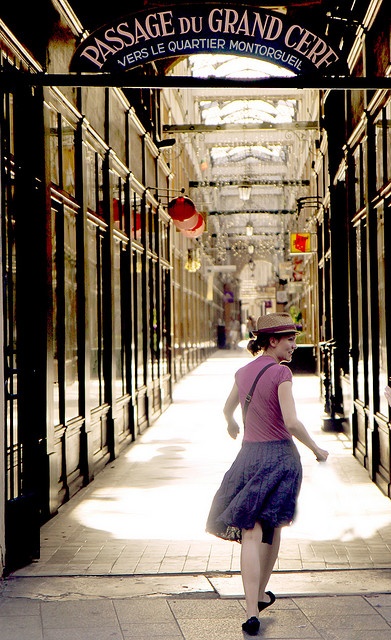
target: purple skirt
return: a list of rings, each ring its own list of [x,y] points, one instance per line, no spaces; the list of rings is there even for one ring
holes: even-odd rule
[[[275,528],[291,524],[295,514],[297,500],[302,480],[302,467],[298,451],[292,440],[277,440],[268,442],[244,442],[235,460],[224,476],[221,484],[213,499],[206,525],[206,531],[222,539],[241,542],[241,529],[252,529],[257,522],[261,524],[263,533],[262,541],[271,544],[273,540],[273,533]]]

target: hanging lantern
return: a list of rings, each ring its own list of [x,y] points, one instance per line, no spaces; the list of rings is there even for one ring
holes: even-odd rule
[[[170,201],[168,205],[168,212],[172,219],[175,226],[179,229],[190,229],[194,227],[198,220],[198,214],[192,200],[186,196],[179,196]]]
[[[205,228],[205,221],[203,216],[199,213],[197,213],[197,221],[195,225],[191,228],[189,229],[182,230],[182,234],[186,237],[191,238],[196,238],[200,236],[204,232]]]

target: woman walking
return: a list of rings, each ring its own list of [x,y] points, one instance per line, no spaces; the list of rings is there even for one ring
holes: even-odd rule
[[[234,462],[225,475],[212,503],[207,522],[206,531],[221,538],[241,542],[241,571],[246,603],[247,620],[241,626],[249,635],[257,635],[260,625],[258,614],[275,602],[275,595],[266,588],[279,552],[281,527],[292,523],[302,478],[302,467],[298,451],[292,439],[292,435],[310,449],[318,461],[326,461],[328,453],[317,445],[297,417],[292,391],[292,371],[282,362],[290,362],[295,349],[297,331],[289,313],[273,313],[258,318],[257,324],[247,348],[256,358],[236,372],[234,385],[225,403],[224,410],[229,435],[235,439],[241,430],[233,414],[240,403],[242,408],[244,429],[242,446]]]

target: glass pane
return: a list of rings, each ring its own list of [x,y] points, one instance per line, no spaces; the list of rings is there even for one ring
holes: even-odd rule
[[[53,303],[53,358],[53,368],[54,372],[53,389],[53,422],[55,426],[61,423],[60,413],[59,378],[59,364],[58,341],[58,286],[57,263],[57,247],[56,218],[57,214],[54,210],[52,213],[52,248],[53,254],[52,277]]]
[[[149,357],[148,360],[148,379],[152,379],[154,380],[158,378],[158,313],[156,302],[156,264],[151,260],[149,267],[149,279],[148,277],[149,287],[150,313],[149,319],[150,329]]]
[[[131,239],[141,240],[141,198],[134,192],[132,192],[131,200],[132,204],[131,225]]]
[[[161,328],[162,326],[160,355],[161,361],[161,374],[164,375],[168,373],[168,352],[169,326],[168,322],[169,316],[169,271],[164,269],[161,276],[162,280],[162,299],[161,301],[162,309]]]
[[[355,193],[356,211],[359,211],[361,207],[361,151],[359,145],[354,152],[355,180]]]
[[[385,177],[385,182],[391,179],[391,103],[388,103],[386,107],[386,120],[387,128],[386,132],[387,138],[387,157],[386,161],[387,169],[387,174]]]
[[[363,298],[363,281],[364,277],[363,268],[363,261],[365,257],[363,250],[365,239],[362,227],[359,224],[356,229],[357,273],[357,286],[358,302],[357,306],[358,310],[358,389],[358,398],[364,402],[365,400],[365,369],[364,364],[365,360],[364,337],[364,330],[363,307],[365,301]]]
[[[382,186],[384,182],[383,161],[383,124],[382,117],[379,117],[375,123],[375,134],[376,156],[376,189],[379,190]]]
[[[75,146],[74,139],[75,131],[73,126],[66,120],[62,118],[62,150],[63,172],[63,189],[68,193],[73,196],[75,195]]]
[[[145,385],[144,372],[144,361],[143,338],[144,325],[143,310],[142,285],[142,259],[141,254],[136,253],[135,258],[135,284],[136,306],[136,329],[137,333],[136,338],[137,368],[137,374],[136,383],[138,389]]]
[[[377,212],[377,226],[378,270],[378,293],[379,307],[378,311],[379,315],[379,373],[380,409],[382,414],[388,416],[388,403],[384,396],[383,390],[387,384],[387,351],[386,328],[386,309],[385,286],[385,250],[384,227],[384,218],[383,205],[382,203]]]
[[[88,270],[89,286],[89,330],[90,352],[90,383],[89,390],[91,406],[96,407],[101,405],[104,395],[103,364],[103,346],[102,323],[102,267],[101,263],[102,251],[102,238],[98,228],[95,224],[89,222],[87,226],[88,240],[88,262],[89,266]]]
[[[86,148],[86,160],[85,164],[86,170],[86,180],[87,190],[86,194],[87,202],[87,208],[92,212],[96,212],[96,205],[97,201],[96,196],[96,153],[91,147],[87,145]]]
[[[65,310],[65,419],[68,420],[79,415],[79,390],[78,367],[77,319],[77,290],[76,267],[76,216],[74,212],[65,208],[64,217],[64,286]]]
[[[114,338],[115,360],[115,397],[118,398],[124,395],[125,391],[125,368],[123,342],[122,329],[121,296],[121,250],[122,244],[118,239],[114,239],[114,253],[113,257],[114,267]]]
[[[58,114],[54,111],[50,110],[49,117],[50,125],[49,123],[50,129],[49,147],[50,155],[50,178],[52,182],[56,185],[60,185],[59,168],[59,148],[58,125]]]

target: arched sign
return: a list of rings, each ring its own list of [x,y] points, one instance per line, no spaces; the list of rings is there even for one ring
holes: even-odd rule
[[[114,21],[98,29],[83,40],[77,49],[71,62],[70,72],[114,72],[127,71],[156,60],[202,53],[228,54],[252,57],[279,65],[298,75],[310,74],[336,76],[345,74],[345,64],[341,59],[341,53],[336,51],[326,40],[301,24],[290,22],[284,14],[250,6],[238,6],[204,4],[198,5],[171,6],[160,9],[138,12]]]

